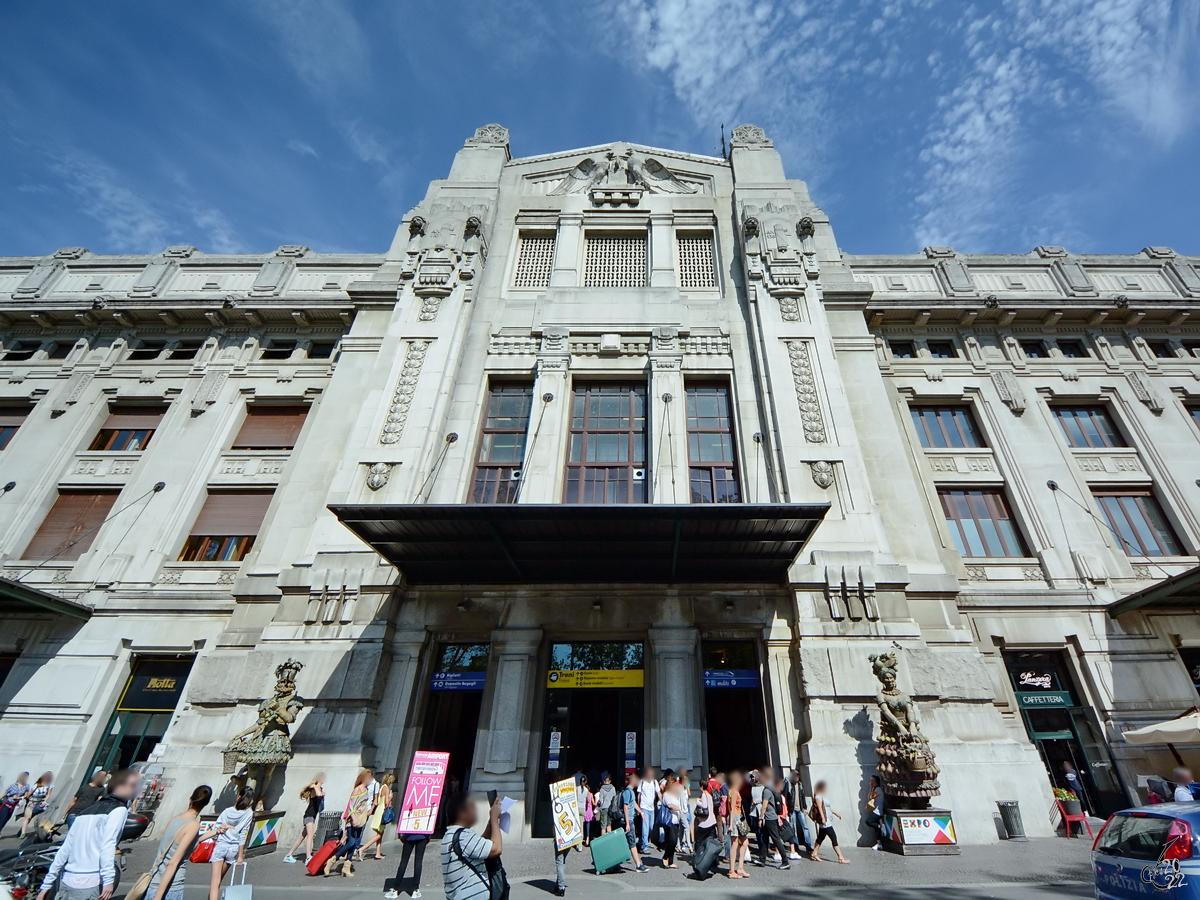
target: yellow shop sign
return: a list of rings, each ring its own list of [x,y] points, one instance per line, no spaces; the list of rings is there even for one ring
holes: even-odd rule
[[[547,679],[547,687],[552,688],[642,688],[644,684],[644,669],[625,669],[623,670],[550,670]]]

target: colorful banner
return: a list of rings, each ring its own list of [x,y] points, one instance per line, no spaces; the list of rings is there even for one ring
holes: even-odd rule
[[[550,789],[556,846],[557,850],[564,850],[582,842],[583,836],[575,782],[574,778],[568,778],[550,785]]]
[[[755,688],[760,686],[759,673],[755,670],[715,669],[704,669],[704,688]]]
[[[247,849],[253,849],[271,844],[277,843],[282,816],[274,815],[254,822],[249,834],[249,839],[247,843]]]
[[[953,845],[957,843],[955,831],[951,815],[943,812],[926,815],[901,811],[884,811],[882,826],[883,835],[894,842],[909,845]]]
[[[550,670],[547,679],[547,688],[642,688],[644,684],[644,669],[625,669],[623,670]]]
[[[438,691],[483,691],[486,683],[486,672],[435,672],[432,676],[429,690]]]
[[[431,834],[434,830],[450,753],[419,751],[415,753],[397,825],[397,834]]]

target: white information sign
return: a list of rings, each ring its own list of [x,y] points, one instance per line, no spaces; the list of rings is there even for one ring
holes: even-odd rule
[[[564,850],[582,842],[583,834],[574,777],[550,784],[553,822],[555,831],[556,849]]]

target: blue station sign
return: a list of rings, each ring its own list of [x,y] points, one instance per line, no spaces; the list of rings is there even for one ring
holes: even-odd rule
[[[727,669],[705,669],[704,674],[704,688],[755,688],[760,686],[759,673],[755,670]]]
[[[486,679],[486,672],[462,671],[458,672],[434,672],[430,684],[430,689],[434,691],[480,691],[484,690]]]

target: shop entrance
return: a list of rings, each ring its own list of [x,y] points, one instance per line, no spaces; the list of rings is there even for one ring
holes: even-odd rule
[[[747,770],[771,763],[767,738],[764,699],[761,684],[761,668],[757,651],[757,642],[752,640],[703,640],[701,649],[704,672],[705,725],[708,764],[726,773],[735,769]]]
[[[594,792],[602,782],[603,772],[611,774],[614,786],[622,786],[625,772],[642,766],[644,693],[643,644],[618,642],[579,642],[554,645],[548,674],[541,757],[533,824],[533,837],[553,837],[549,784],[583,774]]]
[[[134,660],[131,676],[109,720],[107,730],[87,770],[89,774],[99,768],[109,772],[149,760],[150,753],[166,734],[194,661],[190,658],[139,658]]]
[[[430,691],[419,750],[448,752],[450,756],[447,771],[445,796],[451,796],[456,781],[460,789],[467,789],[469,785],[490,650],[490,644],[466,644],[448,643],[440,645],[437,663],[430,682]]]
[[[1095,816],[1105,817],[1129,804],[1107,745],[1102,736],[1091,709],[1083,705],[1061,652],[1004,652],[1004,658],[1028,734],[1046,765],[1053,787],[1071,789],[1066,776],[1068,765],[1079,773],[1085,796],[1080,798],[1085,809]]]

